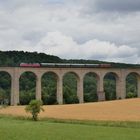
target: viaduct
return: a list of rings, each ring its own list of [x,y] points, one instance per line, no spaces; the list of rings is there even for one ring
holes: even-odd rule
[[[93,73],[96,75],[97,81],[97,90],[98,100],[100,101],[105,100],[105,96],[104,89],[103,80],[106,74],[111,73],[112,73],[115,75],[116,81],[116,96],[118,100],[119,98],[124,99],[126,96],[126,78],[129,74],[133,73],[137,76],[137,80],[138,86],[137,84],[138,97],[140,97],[140,68],[45,68],[39,67],[41,68],[22,67],[0,67],[0,72],[7,72],[11,77],[11,105],[17,105],[19,102],[19,80],[21,75],[25,72],[33,72],[36,76],[36,99],[41,99],[41,79],[44,74],[48,72],[53,72],[57,77],[57,100],[59,104],[63,104],[63,76],[67,73],[71,72],[75,74],[77,78],[77,95],[80,103],[82,103],[84,102],[83,93],[83,80],[85,75],[89,73]]]

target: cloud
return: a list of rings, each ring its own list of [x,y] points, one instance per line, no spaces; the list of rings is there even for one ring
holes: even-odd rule
[[[123,12],[125,13],[130,12],[128,13],[132,12],[136,12],[140,11],[140,1],[138,0],[120,0],[122,1],[116,0],[85,0],[87,1],[83,1],[84,7],[83,5],[83,9],[86,13],[93,14],[95,12],[114,12],[123,13]]]
[[[37,51],[41,51],[58,55],[64,58],[78,58],[106,60],[110,60],[124,62],[129,62],[137,63],[137,56],[139,59],[140,53],[140,47],[139,49],[140,42],[139,38],[140,34],[140,16],[139,5],[139,1],[135,0],[132,1],[128,0],[119,1],[111,0],[106,1],[104,0],[73,0],[69,1],[61,0],[29,0],[31,1],[23,0],[5,0],[0,2],[0,50],[14,50]],[[123,8],[125,5],[128,9],[120,8],[120,4]]]
[[[109,11],[124,12],[133,12],[140,11],[140,1],[138,0],[120,0],[122,1],[116,0],[106,0],[108,1],[102,0],[95,0],[95,4],[94,2],[96,9],[103,11],[101,10],[105,11]]]
[[[71,58],[75,59],[79,58],[80,59],[96,59],[112,61],[112,58],[115,62],[114,58],[118,61],[126,58],[132,57],[137,53],[138,49],[136,48],[132,48],[128,46],[124,45],[118,46],[113,43],[108,42],[106,41],[102,41],[95,39],[90,40],[82,44],[79,44],[70,37],[65,35],[60,32],[50,32],[38,43],[36,47],[41,51],[44,52],[51,54],[56,55],[62,58],[67,58],[71,59]],[[127,62],[127,60],[124,61]]]

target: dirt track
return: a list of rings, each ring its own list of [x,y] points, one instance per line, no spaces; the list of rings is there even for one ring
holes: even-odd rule
[[[41,113],[40,116],[41,117],[57,118],[66,119],[71,119],[90,120],[110,120],[129,121],[140,121],[140,99],[136,98],[138,99],[131,99],[114,101],[91,103],[82,104],[70,105],[58,105],[44,106],[45,112]],[[6,114],[18,116],[30,116],[24,111],[25,106],[11,106],[4,109],[0,109],[0,114]]]

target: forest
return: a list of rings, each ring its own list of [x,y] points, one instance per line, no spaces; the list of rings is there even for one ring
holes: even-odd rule
[[[62,59],[56,56],[44,54],[44,53],[31,52],[17,51],[0,51],[0,66],[3,67],[8,67],[6,66],[14,67],[18,67],[20,63],[24,62],[25,63],[71,63],[92,64],[109,63],[111,62],[106,62],[95,60],[70,60]],[[23,105],[27,104],[31,101],[30,100],[35,98],[35,90],[36,78],[34,74],[30,72],[26,72],[21,75],[19,82],[20,84],[20,104]],[[43,75],[42,80],[42,100],[44,104],[57,104],[56,95],[56,86],[57,82],[56,75],[53,73],[47,73]],[[64,104],[68,104],[77,103],[79,102],[76,94],[77,88],[77,84],[76,75],[73,73],[69,73],[64,76],[63,81],[63,96]],[[97,92],[97,82],[96,75],[93,73],[88,73],[84,78],[83,86],[84,88],[84,101],[87,102],[94,102],[98,101]],[[0,103],[3,104],[10,104],[11,80],[10,76],[5,72],[0,71]],[[106,100],[112,100],[116,99],[116,79],[114,74],[110,73],[105,76],[104,81],[104,88]],[[135,74],[131,74],[127,76],[126,81],[126,98],[138,97],[137,96],[137,78]],[[139,65],[128,64],[118,63],[111,63],[114,67],[118,68],[123,67],[121,68],[132,67],[139,67]]]

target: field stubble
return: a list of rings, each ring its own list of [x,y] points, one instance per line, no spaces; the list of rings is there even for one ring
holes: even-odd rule
[[[114,121],[140,121],[140,101],[139,97],[134,99],[119,100],[113,101],[108,101],[102,102],[92,103],[65,105],[51,105],[43,106],[43,107],[45,111],[40,113],[39,117],[40,116],[42,118],[49,118],[66,119],[85,120],[95,120]],[[30,114],[27,114],[25,111],[25,106],[11,106],[9,107],[0,109],[0,114],[3,114],[17,116],[30,116]]]

